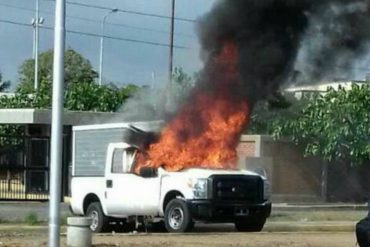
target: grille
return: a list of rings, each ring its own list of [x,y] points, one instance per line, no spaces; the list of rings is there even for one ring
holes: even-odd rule
[[[258,203],[263,202],[263,182],[261,178],[257,176],[239,175],[215,175],[210,178],[212,181],[212,190],[213,198],[217,200],[226,201],[238,201],[243,202]]]

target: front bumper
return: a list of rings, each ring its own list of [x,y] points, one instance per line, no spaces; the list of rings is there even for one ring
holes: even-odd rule
[[[212,222],[234,222],[241,219],[265,219],[270,216],[271,212],[271,202],[267,201],[257,204],[246,203],[240,202],[221,202],[210,200],[188,200],[187,203],[190,210],[194,219],[203,221]]]

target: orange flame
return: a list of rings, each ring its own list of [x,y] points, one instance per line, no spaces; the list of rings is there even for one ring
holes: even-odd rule
[[[240,87],[239,72],[237,64],[237,48],[233,42],[227,42],[218,55],[213,58],[208,65],[205,80],[192,93],[192,97],[180,110],[176,117],[169,122],[162,132],[159,141],[153,144],[149,147],[147,160],[140,158],[138,170],[142,166],[158,167],[162,166],[169,171],[177,171],[186,168],[194,167],[213,168],[235,168],[237,155],[236,148],[239,142],[239,137],[249,117],[249,108],[246,100],[242,97],[238,97],[236,93]]]

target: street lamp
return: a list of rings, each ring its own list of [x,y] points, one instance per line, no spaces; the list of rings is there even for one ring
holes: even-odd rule
[[[36,0],[36,9],[35,18],[32,19],[31,24],[32,25],[34,30],[33,34],[34,38],[33,43],[33,57],[35,62],[34,71],[34,89],[37,90],[39,85],[38,80],[38,65],[39,45],[39,26],[43,24],[44,22],[44,18],[41,17],[40,19],[39,14],[39,0]]]
[[[102,85],[103,67],[103,59],[104,41],[104,28],[105,22],[108,16],[111,14],[118,12],[118,9],[116,8],[114,9],[113,9],[104,16],[101,23],[101,31],[100,48],[100,55],[99,72],[99,83],[100,87]]]

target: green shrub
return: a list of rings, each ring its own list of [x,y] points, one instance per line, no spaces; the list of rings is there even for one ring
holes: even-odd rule
[[[39,221],[38,216],[35,212],[31,212],[27,214],[24,219],[24,222],[29,225],[35,225],[39,224]]]

